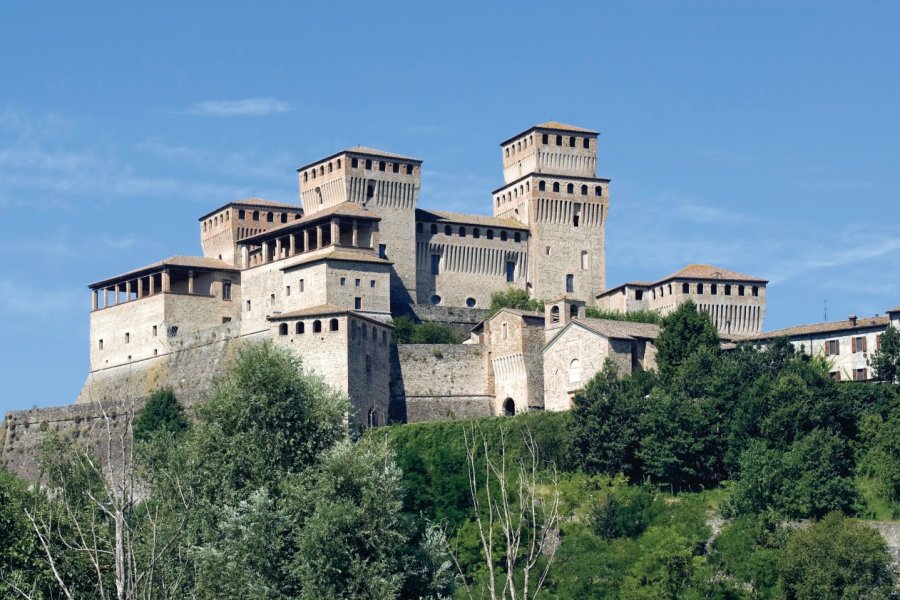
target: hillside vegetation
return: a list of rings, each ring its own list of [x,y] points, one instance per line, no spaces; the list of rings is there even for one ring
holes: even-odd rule
[[[658,347],[659,371],[619,376],[610,363],[575,396],[573,411],[347,431],[348,399],[270,343],[248,346],[188,422],[172,394],[161,390],[134,424],[135,452],[111,472],[91,454],[50,433],[44,443],[42,484],[33,488],[0,472],[0,598],[251,598],[492,598],[783,599],[894,598],[896,590],[883,538],[859,519],[900,517],[900,393],[892,383],[835,383],[828,378],[828,365],[779,342],[762,351],[746,348],[722,353],[710,319],[687,304],[665,319]]]

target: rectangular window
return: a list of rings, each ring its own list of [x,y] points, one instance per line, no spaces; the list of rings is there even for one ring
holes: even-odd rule
[[[232,282],[229,278],[222,281],[222,300],[232,300]]]
[[[359,297],[355,297],[354,300],[354,308],[359,311],[362,307],[362,299]]]
[[[379,257],[385,259],[387,258],[386,249],[386,245],[384,244],[379,244]]]
[[[867,352],[866,336],[859,336],[851,338],[851,350],[853,353],[862,352]]]
[[[345,286],[346,282],[346,278],[345,277],[341,277],[339,281],[340,286]]]
[[[635,300],[640,301],[643,299],[643,290],[635,290],[634,295],[635,293]]]
[[[833,371],[829,373],[829,375],[830,379],[834,381],[841,381],[841,376],[840,371]]]
[[[246,303],[246,311],[251,311],[251,300],[247,300]]]
[[[299,290],[302,294],[304,292],[305,288],[304,289],[305,284],[304,279],[300,279],[299,282]]]
[[[370,286],[371,288],[375,288],[376,286],[376,280],[371,280],[370,282]]]
[[[575,203],[573,213],[573,227],[579,227],[581,210],[582,206],[581,203]]]
[[[839,340],[827,340],[823,346],[826,356],[836,355],[840,354]]]
[[[711,287],[711,292],[709,292],[713,295],[717,295],[718,289],[718,288],[717,284],[711,284],[710,289]]]
[[[99,339],[98,342],[98,348],[99,350],[103,350],[103,343],[104,345],[103,339]]]
[[[868,378],[868,373],[866,368],[860,368],[854,370],[854,374],[853,379],[856,381],[866,381]]]
[[[506,282],[513,282],[515,279],[515,261],[506,261]]]
[[[152,335],[153,337],[157,337],[158,331],[158,326],[154,325],[152,327]]]
[[[291,288],[288,284],[285,289],[285,294],[286,296],[290,296],[291,294]]]
[[[436,254],[431,254],[431,275],[438,275],[440,272],[440,255]]]
[[[355,279],[355,287],[360,287],[361,283],[361,280],[359,279]]]
[[[574,293],[574,275],[570,274],[566,274],[566,283],[565,288],[567,293]]]
[[[131,333],[127,332],[125,334],[125,342],[126,344],[130,343],[130,334]]]
[[[222,317],[222,322],[223,324],[232,322],[232,318],[230,317]]]

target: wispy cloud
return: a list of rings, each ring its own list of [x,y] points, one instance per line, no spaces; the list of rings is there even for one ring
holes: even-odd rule
[[[237,100],[209,100],[196,103],[188,109],[182,112],[186,114],[205,116],[222,117],[239,116],[260,116],[290,112],[291,108],[288,103],[278,99],[269,97],[260,97]]]
[[[73,289],[33,288],[26,286],[20,281],[4,278],[0,282],[0,309],[4,314],[45,319],[51,318],[58,314],[83,311],[86,303],[85,294]]]

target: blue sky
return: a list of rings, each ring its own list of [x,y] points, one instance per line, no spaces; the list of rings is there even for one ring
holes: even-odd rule
[[[424,158],[421,206],[488,214],[491,191],[501,184],[499,142],[537,122],[556,120],[601,130],[599,176],[612,178],[606,250],[608,284],[660,277],[690,262],[705,262],[769,278],[767,330],[822,319],[826,299],[829,319],[880,313],[900,303],[900,221],[897,206],[900,148],[900,5],[894,2],[754,1],[675,2],[216,3],[6,3],[0,11],[0,325],[4,338],[0,411],[73,402],[88,372],[88,283],[175,254],[200,254],[197,217],[232,199],[253,195],[280,201],[297,201],[295,167],[357,143]]]

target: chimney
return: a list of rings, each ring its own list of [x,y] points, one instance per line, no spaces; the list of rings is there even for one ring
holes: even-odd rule
[[[856,327],[857,323],[857,316],[855,315],[850,315],[848,318],[852,327]]]

